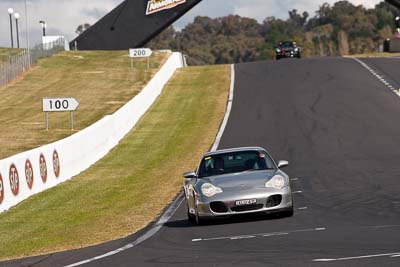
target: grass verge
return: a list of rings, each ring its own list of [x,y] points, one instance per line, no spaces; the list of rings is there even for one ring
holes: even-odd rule
[[[49,58],[40,60],[38,64],[9,86],[0,88],[0,124],[5,129],[0,136],[0,158],[4,158],[66,137],[92,124],[106,115],[113,113],[138,93],[148,82],[167,58],[167,53],[154,53],[151,60],[151,68],[147,71],[146,59],[136,60],[135,73],[131,69],[130,59],[127,51],[80,51],[76,52],[61,52]],[[69,130],[69,113],[51,113],[49,117],[50,131],[45,131],[45,121],[42,109],[42,97],[74,97],[81,103],[75,114],[75,131]]]
[[[23,51],[23,49],[11,48],[0,48],[0,62],[5,61],[6,61],[12,56],[18,54],[18,53]]]
[[[184,171],[193,169],[200,157],[212,144],[224,114],[229,89],[230,75],[230,66],[217,66],[213,67],[192,67],[178,70],[161,95],[131,133],[108,155],[84,173],[67,182],[33,197],[0,216],[0,256],[1,260],[29,256],[83,247],[126,236],[144,227],[158,215],[181,187],[182,181],[181,175]]]

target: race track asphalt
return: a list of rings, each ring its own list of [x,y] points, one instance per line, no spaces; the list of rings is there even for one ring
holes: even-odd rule
[[[295,207],[295,215],[289,219],[276,216],[250,217],[219,221],[202,226],[193,226],[186,221],[186,203],[182,203],[170,220],[152,237],[143,243],[119,253],[82,266],[328,266],[400,266],[400,99],[355,60],[342,58],[322,58],[316,59],[271,61],[236,65],[235,95],[231,115],[219,148],[226,148],[242,146],[264,146],[276,160],[285,159],[291,163],[285,171],[291,176]],[[137,235],[128,238],[87,249],[4,263],[3,266],[62,266],[107,252],[135,239]],[[394,83],[399,79],[400,60],[391,59],[365,61],[384,72]]]

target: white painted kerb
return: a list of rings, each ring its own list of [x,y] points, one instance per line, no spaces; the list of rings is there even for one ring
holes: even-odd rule
[[[33,195],[55,186],[72,178],[87,169],[93,164],[106,155],[111,149],[115,147],[126,134],[129,133],[139,120],[150,107],[161,93],[166,84],[178,68],[182,67],[182,53],[172,53],[167,61],[143,90],[129,102],[113,114],[104,118],[87,128],[67,138],[54,143],[13,156],[0,161],[0,174],[2,178],[2,184],[0,183],[0,201],[1,199],[1,186],[5,192],[3,194],[4,198],[0,206],[0,213],[5,211]],[[16,166],[19,178],[19,187],[18,194],[14,195],[12,191],[9,174],[12,163]],[[29,189],[25,173],[25,169],[26,159],[32,163],[34,182],[31,190]],[[43,182],[41,175],[39,158],[42,153],[46,159],[47,171],[47,181]],[[60,164],[60,173],[58,179],[55,175],[53,157],[54,151],[57,151]]]

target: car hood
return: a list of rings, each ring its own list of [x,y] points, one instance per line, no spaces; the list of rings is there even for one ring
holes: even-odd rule
[[[203,177],[203,181],[208,182],[223,189],[224,191],[228,191],[243,190],[257,188],[264,188],[267,181],[273,177],[277,172],[277,170],[264,170],[262,171],[254,171],[237,173],[233,174],[229,174],[204,178]]]

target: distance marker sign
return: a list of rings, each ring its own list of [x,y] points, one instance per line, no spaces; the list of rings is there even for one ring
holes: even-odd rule
[[[137,49],[129,49],[129,54],[131,58],[143,58],[150,57],[152,54],[153,53],[151,49],[147,48],[141,48]]]
[[[79,104],[79,102],[74,98],[43,98],[42,102],[43,104],[43,112],[61,112],[74,111],[78,108]]]
[[[73,114],[75,110],[79,107],[79,103],[76,99],[71,97],[66,97],[68,98],[43,98],[42,101],[43,112],[45,112],[46,118],[45,120],[46,130],[49,130],[49,112],[70,112],[70,118],[71,130],[75,129],[74,128],[74,118]]]

